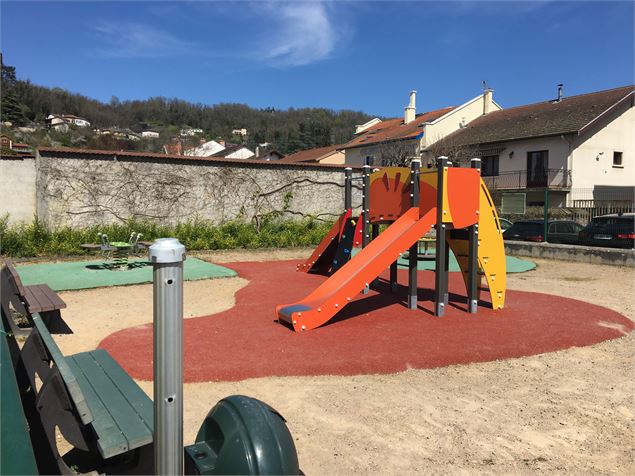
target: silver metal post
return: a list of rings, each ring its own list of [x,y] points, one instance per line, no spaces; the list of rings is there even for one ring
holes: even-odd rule
[[[175,238],[157,239],[149,249],[149,259],[153,266],[154,326],[154,451],[155,471],[156,475],[183,475],[183,340],[182,336],[183,320],[183,262],[185,258],[185,247]]]

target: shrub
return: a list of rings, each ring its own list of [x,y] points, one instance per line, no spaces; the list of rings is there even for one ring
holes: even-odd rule
[[[132,231],[142,233],[142,241],[151,241],[160,237],[176,237],[190,250],[206,250],[244,248],[272,248],[296,246],[309,246],[317,244],[328,231],[332,224],[309,218],[297,221],[285,221],[274,219],[263,220],[258,226],[238,221],[230,222],[220,225],[214,225],[204,220],[192,220],[172,226],[159,225],[155,222],[132,220],[126,223],[76,228],[67,226],[51,229],[35,217],[31,223],[8,224],[8,216],[0,217],[0,254],[12,257],[27,257],[49,255],[75,255],[87,252],[79,247],[83,243],[98,243],[98,233],[106,233],[111,241],[128,241]]]

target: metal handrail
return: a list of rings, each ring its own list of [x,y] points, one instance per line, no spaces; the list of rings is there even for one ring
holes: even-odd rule
[[[527,170],[514,171],[510,172],[503,172],[497,175],[491,176],[482,176],[484,183],[491,189],[515,189],[538,188],[561,189],[567,189],[571,188],[571,170],[563,169],[549,169],[543,174],[528,176]]]

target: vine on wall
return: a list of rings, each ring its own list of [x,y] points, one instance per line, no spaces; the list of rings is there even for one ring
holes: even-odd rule
[[[206,219],[218,223],[237,220],[254,222],[258,228],[264,220],[275,218],[310,217],[320,220],[331,220],[342,212],[343,200],[343,173],[339,171],[305,170],[251,166],[238,166],[232,167],[202,162],[194,165],[143,161],[132,161],[41,157],[38,171],[37,189],[40,212],[44,213],[43,219],[52,225],[61,224],[84,226],[103,223],[122,222],[132,219],[145,219],[172,224],[192,219]]]

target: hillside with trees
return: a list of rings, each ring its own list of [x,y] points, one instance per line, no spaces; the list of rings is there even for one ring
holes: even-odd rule
[[[345,142],[353,136],[355,125],[368,121],[372,117],[364,113],[346,110],[336,111],[324,108],[309,108],[278,110],[274,108],[256,109],[243,104],[197,104],[174,98],[157,97],[144,100],[131,100],[121,101],[115,97],[106,103],[58,88],[43,87],[17,78],[15,68],[2,64],[2,123],[10,122],[15,133],[18,126],[23,126],[16,138],[33,145],[58,145],[137,150],[158,151],[184,128],[198,128],[203,130],[202,138],[213,139],[222,138],[231,142],[243,142],[252,149],[258,144],[269,143],[281,152],[288,153],[304,149]],[[44,126],[48,114],[70,114],[80,116],[91,122],[90,130],[73,128],[66,133],[49,132]],[[161,133],[160,139],[135,141],[116,140],[112,137],[97,135],[91,129],[112,127],[140,132],[152,129]],[[248,134],[245,138],[232,136],[232,130],[246,127]],[[189,141],[198,141],[201,137],[193,137]]]

